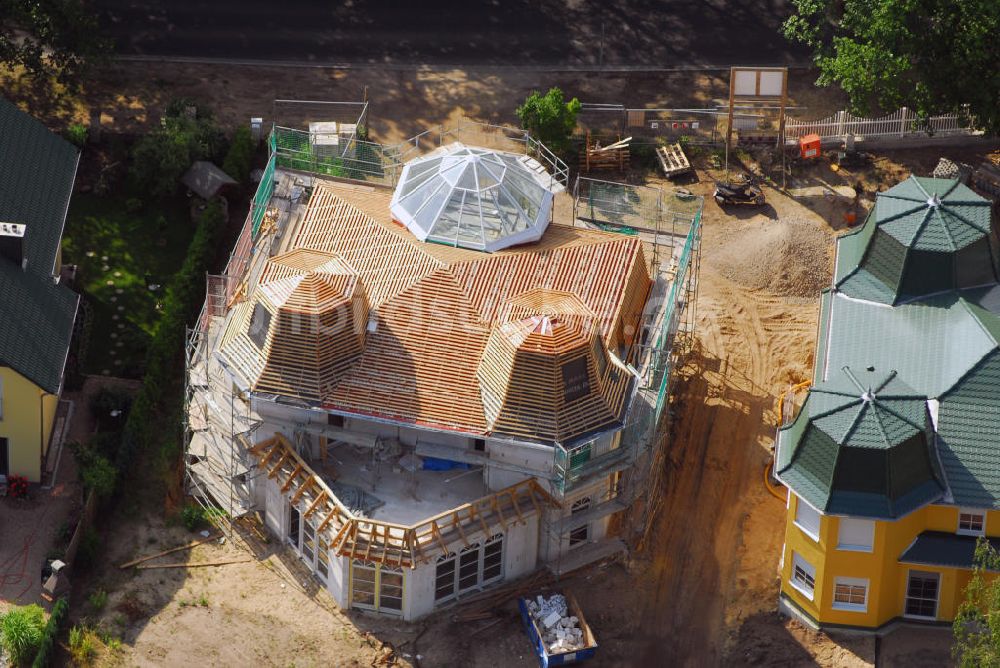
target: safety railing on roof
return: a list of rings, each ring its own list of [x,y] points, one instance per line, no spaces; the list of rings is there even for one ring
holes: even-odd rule
[[[338,178],[389,185],[393,185],[397,179],[400,166],[395,147],[385,147],[378,143],[360,139],[355,134],[340,136],[336,144],[321,144],[310,132],[276,125],[272,131],[277,167]]]
[[[468,547],[471,538],[478,536],[490,537],[508,528],[509,523],[522,522],[531,514],[539,513],[544,502],[559,508],[558,503],[532,478],[411,525],[405,525],[357,516],[340,501],[320,476],[316,475],[283,434],[277,433],[249,449],[249,453],[256,458],[262,474],[275,481],[282,494],[289,495],[291,504],[300,508],[302,519],[315,527],[317,533],[329,539],[325,541],[338,555],[371,562],[410,568],[429,561],[439,549],[442,557],[449,554],[449,545],[459,542]],[[316,514],[323,519],[311,520]]]

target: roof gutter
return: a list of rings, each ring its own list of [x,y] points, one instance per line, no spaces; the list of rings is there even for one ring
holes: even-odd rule
[[[74,166],[72,180],[71,180],[69,193],[66,198],[66,202],[62,218],[62,224],[59,231],[59,243],[60,249],[65,228],[68,211],[71,200],[77,172],[78,170],[81,153],[81,151],[77,150],[76,159]],[[52,266],[49,271],[58,283],[58,277],[55,270],[58,258],[60,257],[60,253],[57,248],[57,252],[54,256]]]

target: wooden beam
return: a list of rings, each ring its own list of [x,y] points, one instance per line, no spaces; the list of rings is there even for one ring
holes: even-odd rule
[[[334,549],[339,552],[343,542],[346,540],[347,534],[353,522],[345,522],[334,537],[331,546]]]
[[[458,513],[454,512],[452,519],[452,525],[458,532],[463,542],[465,547],[469,547],[469,542],[464,532],[458,519]]]
[[[512,491],[510,495],[513,506],[519,522],[524,522],[524,518],[522,514],[516,497],[516,493]]]
[[[493,510],[497,513],[499,521],[505,533],[508,528],[504,517],[499,505],[497,497],[493,497],[492,504],[491,503]]]
[[[119,569],[126,569],[140,563],[160,557],[175,552],[192,548],[196,546],[219,538],[222,533],[215,533],[210,536],[187,544],[162,551],[155,554],[139,558],[120,565]]]
[[[447,547],[447,546],[444,542],[438,529],[436,521],[431,524],[432,535],[436,538],[442,550],[442,554],[446,557],[449,553]]]
[[[479,511],[479,509],[474,507],[472,510],[475,516],[479,521],[483,529],[484,533],[484,540],[489,539],[492,534],[491,530],[489,526],[485,521]]]
[[[306,510],[303,515],[304,518],[308,518],[326,498],[328,493],[325,489],[321,489],[320,493],[316,497]]]
[[[290,503],[294,505],[301,498],[305,491],[309,489],[315,485],[315,478],[311,475],[298,489],[292,497]]]
[[[316,531],[321,531],[333,520],[334,516],[339,513],[339,508],[334,507],[327,515],[318,527]]]
[[[290,489],[296,478],[300,473],[303,469],[302,463],[296,465],[289,477],[286,481],[281,488],[281,492],[284,493]]]
[[[282,466],[290,454],[286,450],[278,459],[277,463],[268,474],[268,478],[271,479],[275,477]]]

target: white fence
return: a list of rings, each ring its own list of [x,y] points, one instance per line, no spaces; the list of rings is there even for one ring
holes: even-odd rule
[[[974,130],[969,115],[956,113],[930,117],[926,124],[919,121],[917,114],[912,110],[904,107],[884,117],[871,119],[855,116],[846,111],[839,111],[826,118],[814,121],[803,121],[789,117],[786,123],[786,139],[796,140],[807,134],[816,134],[823,138],[843,137],[849,135],[868,138],[879,137],[902,137],[916,135],[932,135],[971,134]]]

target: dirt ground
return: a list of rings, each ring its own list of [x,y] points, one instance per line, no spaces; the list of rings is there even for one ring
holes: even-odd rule
[[[439,123],[450,124],[462,116],[483,121],[516,123],[515,108],[532,91],[558,86],[569,96],[593,103],[615,103],[638,107],[710,107],[724,103],[728,93],[728,70],[665,72],[542,72],[506,67],[415,67],[411,69],[363,67],[349,69],[178,63],[118,63],[94,74],[76,94],[59,87],[46,90],[10,73],[0,72],[0,87],[5,95],[41,117],[53,128],[61,129],[74,122],[88,124],[99,115],[104,131],[129,133],[141,131],[157,123],[169,101],[182,97],[207,105],[224,126],[231,128],[259,115],[268,127],[273,121],[297,127],[286,104],[275,109],[275,99],[361,101],[367,92],[372,137],[389,145],[411,137]],[[789,74],[789,90],[795,115],[819,118],[843,106],[843,97],[834,91],[814,87],[814,71],[794,68]]]

